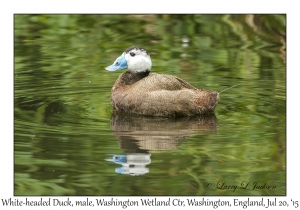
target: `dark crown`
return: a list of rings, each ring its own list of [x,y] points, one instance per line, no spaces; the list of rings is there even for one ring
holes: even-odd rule
[[[145,51],[149,56],[149,54],[143,47],[137,46],[132,46],[128,48],[123,52],[127,53],[131,51],[132,49],[136,49],[138,50]]]

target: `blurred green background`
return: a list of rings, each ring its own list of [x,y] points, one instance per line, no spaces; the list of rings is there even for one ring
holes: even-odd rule
[[[192,195],[286,195],[286,15],[257,15],[246,14],[242,15],[178,15],[149,15],[39,15],[19,14],[14,17],[14,195],[21,195]],[[129,116],[114,116],[110,103],[110,90],[121,71],[109,72],[103,69],[112,63],[124,50],[133,45],[142,46],[150,53],[153,65],[152,72],[170,74],[185,80],[196,87],[220,91],[236,84],[240,85],[221,93],[214,119],[180,119],[148,118]],[[130,153],[151,154],[151,164],[147,165],[149,172],[139,176],[132,176],[116,173],[114,169],[122,166],[105,160],[111,154],[127,154]],[[234,185],[241,186],[244,181],[253,186],[254,182],[273,186],[268,189],[222,189],[222,182],[229,186]]]

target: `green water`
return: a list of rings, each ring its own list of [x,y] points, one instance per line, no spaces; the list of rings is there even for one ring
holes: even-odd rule
[[[286,195],[286,75],[285,52],[286,28],[285,15],[23,15],[15,15],[14,72],[14,195],[23,195],[166,195]],[[171,118],[155,118],[114,113],[110,104],[110,89],[122,71],[108,72],[103,69],[112,63],[124,50],[133,45],[143,46],[150,53],[153,65],[152,72],[171,74],[186,80],[195,87],[221,91],[233,85],[240,85],[221,93],[215,115],[209,117]],[[114,155],[127,155],[127,165],[123,166],[109,160]],[[135,155],[139,158],[136,164],[128,159]],[[132,175],[116,173],[130,170]],[[252,189],[255,184],[266,187]]]

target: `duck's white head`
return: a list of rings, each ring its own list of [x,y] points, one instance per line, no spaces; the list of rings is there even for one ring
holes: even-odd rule
[[[113,64],[105,68],[106,70],[110,71],[114,71],[123,69],[127,68],[131,72],[143,72],[150,71],[151,69],[152,64],[150,56],[144,48],[136,46],[132,46],[125,50],[122,55],[117,58]]]

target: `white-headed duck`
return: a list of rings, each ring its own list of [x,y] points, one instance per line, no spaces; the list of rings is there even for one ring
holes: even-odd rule
[[[195,88],[187,82],[177,77],[171,75],[163,74],[150,73],[152,64],[150,56],[144,48],[136,46],[132,46],[125,50],[121,56],[117,58],[115,62],[110,66],[106,67],[106,70],[111,71],[121,70],[127,68],[128,70],[120,75],[111,90],[111,103],[114,110],[123,112],[147,115],[152,116],[188,116],[200,114],[207,114],[213,112],[219,100],[219,93],[215,91],[200,89]]]

